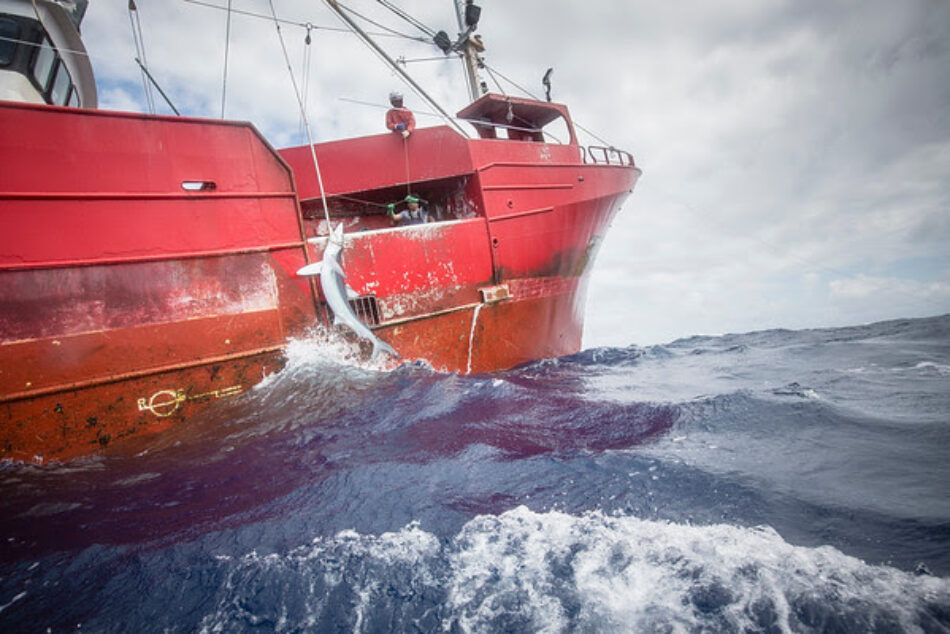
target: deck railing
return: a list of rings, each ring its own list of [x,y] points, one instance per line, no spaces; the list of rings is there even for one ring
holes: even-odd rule
[[[584,163],[614,165],[635,167],[635,163],[631,154],[627,151],[612,147],[598,146],[581,146],[582,154]]]

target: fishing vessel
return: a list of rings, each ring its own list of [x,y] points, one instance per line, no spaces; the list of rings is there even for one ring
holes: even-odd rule
[[[566,105],[481,91],[471,80],[475,98],[450,124],[417,128],[409,135],[385,133],[274,150],[250,122],[97,110],[95,82],[78,30],[87,2],[0,0],[0,291],[0,458],[41,462],[116,450],[125,438],[180,425],[221,399],[237,396],[283,366],[287,342],[340,320],[328,306],[328,288],[307,272],[323,261],[334,229],[343,225],[338,264],[350,290],[345,304],[375,338],[393,348],[403,360],[424,360],[438,371],[472,373],[505,369],[530,360],[574,353],[580,349],[586,288],[597,247],[640,174],[630,154],[607,146],[581,146]],[[459,10],[461,48],[473,77],[477,61],[470,3]],[[409,196],[427,206],[428,222],[402,225],[393,220]],[[544,133],[553,124],[568,132],[564,143],[552,143]]]

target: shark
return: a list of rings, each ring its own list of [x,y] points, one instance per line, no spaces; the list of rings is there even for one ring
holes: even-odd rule
[[[358,293],[346,285],[344,273],[340,264],[340,258],[343,248],[343,224],[341,223],[331,230],[321,261],[304,266],[297,271],[297,276],[308,276],[319,275],[321,287],[325,298],[334,315],[333,325],[344,325],[361,338],[371,342],[373,347],[371,358],[376,358],[381,351],[398,358],[400,355],[388,344],[377,337],[356,315],[347,300],[358,297]]]

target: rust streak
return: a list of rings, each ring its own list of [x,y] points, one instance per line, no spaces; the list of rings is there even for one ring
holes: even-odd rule
[[[261,354],[283,350],[285,346],[282,344],[213,357],[205,357],[199,360],[168,365],[114,375],[107,377],[52,386],[45,388],[0,395],[0,403],[71,391],[96,386],[120,382],[125,380],[161,374],[172,371],[180,370],[256,356]]]
[[[556,190],[571,189],[575,186],[569,183],[563,183],[559,184],[525,184],[495,185],[484,185],[482,189],[485,191],[498,191],[521,190],[545,190],[554,189]]]
[[[477,302],[457,306],[433,312],[415,315],[407,317],[394,319],[383,322],[375,326],[370,327],[376,329],[399,325],[462,311],[469,310],[481,305],[481,303]]]
[[[193,259],[268,252],[304,248],[307,244],[303,242],[291,242],[243,248],[211,251],[190,252],[153,255],[133,256],[125,258],[106,258],[90,260],[54,261],[22,263],[0,264],[0,271],[18,271],[34,269],[65,268],[76,268],[86,266],[124,264],[143,262],[149,262],[170,261],[184,259]]]
[[[539,209],[494,216],[488,218],[489,222],[494,222],[540,214],[552,212],[555,207],[548,207]]]

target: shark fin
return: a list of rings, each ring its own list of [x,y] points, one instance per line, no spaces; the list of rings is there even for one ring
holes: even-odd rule
[[[323,262],[314,262],[303,267],[297,270],[296,275],[301,276],[315,276],[320,274],[323,266]]]

